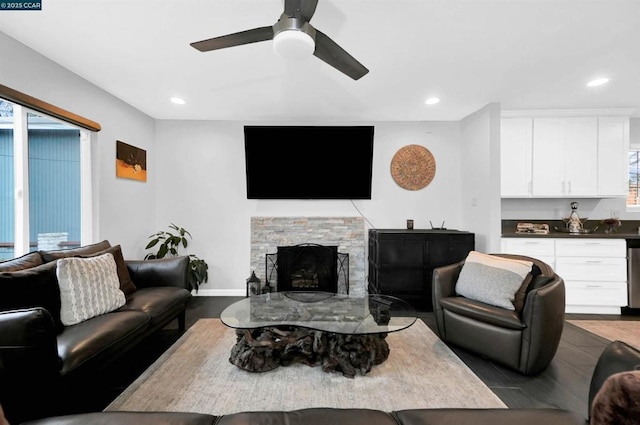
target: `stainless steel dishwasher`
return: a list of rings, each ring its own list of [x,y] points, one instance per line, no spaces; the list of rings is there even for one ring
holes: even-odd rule
[[[627,271],[628,287],[628,307],[633,308],[640,308],[640,239],[627,239],[627,255],[628,267]]]

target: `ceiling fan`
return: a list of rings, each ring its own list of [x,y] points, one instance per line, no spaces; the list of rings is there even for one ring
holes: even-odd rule
[[[257,28],[191,43],[190,45],[201,52],[205,52],[230,47],[262,41],[273,40],[275,51],[286,48],[293,48],[293,54],[299,56],[305,52],[310,53],[355,80],[357,80],[370,71],[330,38],[315,28],[309,23],[316,9],[318,0],[284,0],[284,11],[274,25]]]

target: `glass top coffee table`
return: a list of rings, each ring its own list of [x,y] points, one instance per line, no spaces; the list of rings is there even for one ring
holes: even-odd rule
[[[389,348],[385,339],[388,333],[405,329],[416,322],[416,311],[411,305],[400,299],[385,295],[368,295],[360,297],[332,293],[295,291],[269,293],[246,298],[230,305],[221,313],[220,318],[224,324],[236,330],[237,340],[228,361],[242,369],[254,372],[263,372],[294,363],[303,363],[313,366],[320,365],[325,372],[341,372],[344,376],[353,377],[359,372],[364,375],[375,365],[382,363],[389,356]]]

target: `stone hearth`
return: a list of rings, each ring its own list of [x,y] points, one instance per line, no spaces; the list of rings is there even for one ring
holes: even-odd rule
[[[363,218],[359,217],[251,217],[251,268],[264,284],[266,280],[266,254],[276,253],[278,246],[288,246],[309,243],[324,245],[334,245],[338,247],[338,252],[349,253],[349,294],[355,296],[364,296],[366,292],[365,271],[365,231]]]

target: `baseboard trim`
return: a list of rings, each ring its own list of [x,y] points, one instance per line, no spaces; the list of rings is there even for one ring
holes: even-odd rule
[[[246,296],[246,290],[240,289],[199,289],[198,292],[192,291],[192,296],[231,296],[235,297],[240,296]]]
[[[565,313],[580,314],[598,314],[621,315],[621,307],[617,306],[585,306],[569,305],[565,305]]]

